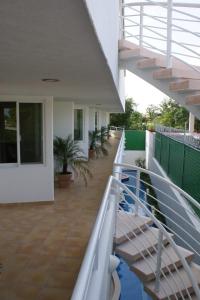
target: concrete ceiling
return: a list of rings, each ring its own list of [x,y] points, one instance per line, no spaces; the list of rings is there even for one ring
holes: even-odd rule
[[[120,103],[117,91],[105,59],[91,23],[86,9],[82,0],[42,0],[38,1],[32,0],[9,0],[0,2],[0,34],[1,38],[0,47],[0,95],[22,95],[53,96],[57,99],[61,99],[72,100],[76,102],[92,104],[99,103],[104,104],[116,111],[121,109]],[[45,83],[40,80],[43,78],[58,78],[61,82],[53,83]]]

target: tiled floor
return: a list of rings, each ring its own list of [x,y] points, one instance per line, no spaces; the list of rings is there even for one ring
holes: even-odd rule
[[[73,288],[80,266],[84,253],[95,219],[109,175],[112,173],[112,165],[117,146],[118,140],[112,139],[113,146],[110,150],[110,155],[90,162],[93,177],[86,189],[82,181],[76,181],[66,190],[62,189],[56,190],[55,196],[56,200],[54,204],[32,204],[16,205],[8,207],[0,207],[0,262],[2,265],[2,272],[0,275],[0,300],[65,300],[70,299]]]

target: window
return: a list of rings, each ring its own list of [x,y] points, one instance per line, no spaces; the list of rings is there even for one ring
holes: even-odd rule
[[[0,102],[0,163],[17,163],[21,162],[22,164],[35,163],[43,163],[43,143],[42,138],[43,132],[42,103],[19,103],[19,105],[15,102]],[[19,124],[19,133],[17,130],[17,124]],[[19,148],[19,154],[17,151]],[[17,117],[18,114],[19,120]]]
[[[74,140],[81,141],[79,140],[83,140],[83,110],[81,109],[75,109],[74,112]]]
[[[95,115],[95,130],[98,130],[98,112],[96,110]]]
[[[20,103],[19,106],[20,131],[20,151],[21,163],[42,163],[43,158],[42,147],[42,103]]]
[[[17,132],[16,111],[16,102],[0,102],[0,163],[16,163],[17,161]]]

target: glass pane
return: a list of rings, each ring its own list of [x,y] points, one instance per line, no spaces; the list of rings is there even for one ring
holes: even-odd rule
[[[20,129],[20,145],[21,163],[42,163],[43,159],[43,153],[42,130],[42,103],[19,103]]]
[[[95,112],[95,130],[98,130],[98,112]]]
[[[81,109],[75,109],[74,112],[74,139],[77,140],[83,140],[83,110]]]
[[[0,102],[0,163],[16,163],[17,161],[17,140],[16,109],[16,102]]]

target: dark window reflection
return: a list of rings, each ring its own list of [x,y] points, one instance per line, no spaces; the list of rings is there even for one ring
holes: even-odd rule
[[[16,109],[16,102],[0,102],[0,163],[16,163],[17,161],[17,136]]]
[[[20,128],[20,147],[21,163],[42,163],[43,159],[42,126],[42,103],[20,103],[19,106]]]

